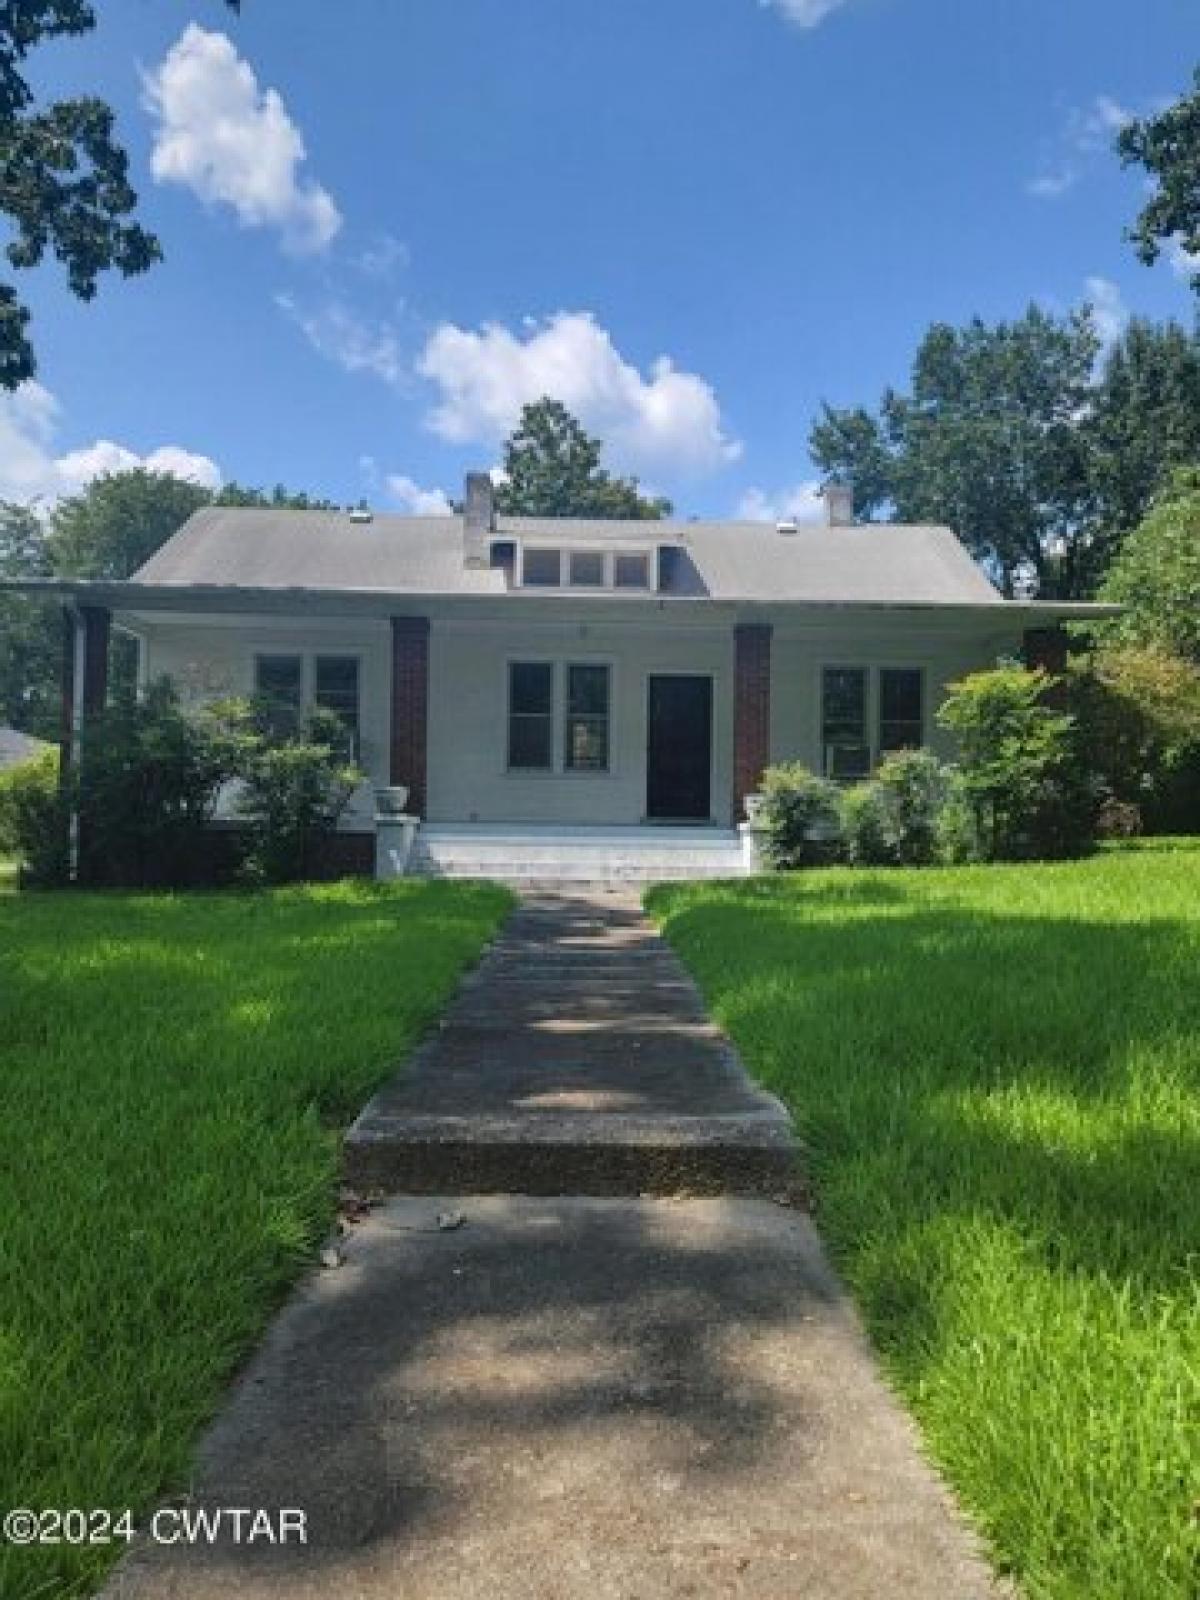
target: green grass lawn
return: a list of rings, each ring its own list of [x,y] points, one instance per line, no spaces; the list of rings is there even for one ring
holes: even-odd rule
[[[790,1104],[809,1149],[819,1220],[895,1382],[919,1419],[929,1446],[1006,1567],[1032,1597],[1079,1600],[1193,1600],[1200,1591],[1200,843],[1113,851],[1081,864],[907,872],[842,872],[655,890],[649,903],[759,1078]]]
[[[0,894],[0,1507],[144,1507],[161,1489],[184,1482],[197,1433],[220,1399],[224,1384],[333,1220],[339,1130],[433,1018],[508,906],[507,894],[491,887],[432,884],[389,887],[350,884],[258,894],[160,896],[116,894]],[[60,1548],[36,1555],[0,1548],[0,1593],[7,1599],[87,1593],[112,1555]]]

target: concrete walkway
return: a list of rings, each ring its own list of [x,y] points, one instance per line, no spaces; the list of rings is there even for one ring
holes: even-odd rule
[[[598,892],[591,895],[529,894],[459,994],[438,1032],[363,1112],[347,1135],[346,1176],[356,1186],[414,1193],[487,1192],[538,1194],[759,1193],[790,1195],[796,1186],[795,1149],[788,1115],[778,1101],[754,1087],[725,1036],[711,1023],[691,978],[628,893]]]
[[[752,1600],[992,1600],[1001,1593],[936,1476],[922,1460],[912,1425],[879,1378],[850,1306],[804,1213],[759,1196],[564,1198],[459,1191],[390,1199],[350,1233],[343,1266],[313,1275],[284,1310],[205,1443],[194,1490],[201,1508],[299,1508],[308,1518],[305,1545],[219,1540],[214,1544],[136,1547],[105,1591],[115,1600],[656,1600],[734,1596]],[[742,1120],[781,1114],[749,1090],[727,1046],[697,1011],[696,995],[630,903],[538,901],[517,914],[406,1088],[395,1087],[373,1106],[366,1124],[466,1115],[478,1094],[482,1117],[512,1121],[515,1141],[537,1116],[580,1118],[571,1136],[587,1152],[594,1118],[610,1117],[600,1149],[620,1143],[613,1130],[686,1114],[738,1133]],[[461,1129],[447,1145],[434,1138],[421,1160],[477,1172]],[[524,1048],[501,1052],[504,1020]],[[461,1227],[439,1229],[438,1213],[462,1213]],[[480,1077],[490,1060],[503,1061],[485,1092]],[[603,1182],[620,1168],[594,1157]]]

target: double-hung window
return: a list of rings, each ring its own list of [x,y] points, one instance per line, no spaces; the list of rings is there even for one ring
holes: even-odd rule
[[[299,730],[303,707],[303,656],[297,655],[259,655],[255,661],[255,696],[261,707],[264,724],[270,737],[281,741],[294,737]]]
[[[564,764],[568,771],[591,772],[607,771],[609,764],[610,686],[610,668],[603,664],[567,664]]]
[[[514,771],[552,771],[554,759],[554,667],[549,662],[514,662],[509,667],[507,766]]]
[[[924,735],[923,674],[919,669],[881,669],[879,676],[879,736],[878,747],[881,754],[900,750],[921,748]]]
[[[924,741],[924,677],[920,668],[896,668],[828,667],[822,673],[822,750],[825,775],[837,779],[852,780],[867,776],[880,757],[894,751],[920,748]]]
[[[355,656],[321,656],[315,657],[314,676],[314,703],[317,708],[332,714],[344,728],[346,745],[345,754],[349,760],[358,760],[360,732],[360,702],[359,661]]]
[[[871,770],[872,758],[868,732],[868,675],[864,668],[837,667],[824,669],[822,689],[822,743],[824,768],[828,777],[849,779],[865,776]]]

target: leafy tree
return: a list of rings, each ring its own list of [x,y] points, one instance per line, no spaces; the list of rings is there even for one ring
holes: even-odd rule
[[[0,722],[40,736],[55,736],[59,721],[60,637],[56,609],[49,603],[11,594],[0,594]],[[40,578],[50,574],[42,524],[36,513],[24,506],[0,501],[0,579]]]
[[[504,464],[507,480],[497,492],[497,507],[506,514],[548,517],[583,517],[655,520],[671,513],[670,501],[646,497],[640,493],[637,480],[614,477],[600,466],[602,443],[588,434],[560,401],[546,398],[524,407],[519,424],[506,443]]]
[[[195,511],[211,502],[210,490],[167,473],[137,469],[99,477],[76,495],[60,501],[52,512],[46,541],[51,565],[58,576],[117,579],[128,579]]]
[[[962,329],[939,323],[930,328],[917,351],[909,394],[887,391],[877,412],[826,410],[810,437],[813,457],[822,469],[858,478],[858,508],[868,515],[888,506],[903,521],[937,521],[952,524],[976,557],[992,567],[1008,593],[1022,568],[1032,568],[1044,592],[1078,594],[1087,587],[1087,547],[1092,507],[1088,446],[1079,424],[1089,398],[1098,341],[1088,309],[1059,318],[1033,306],[1018,321],[988,325],[976,317]]]
[[[1100,561],[1111,555],[1123,536],[1141,522],[1155,496],[1169,480],[1173,469],[1200,462],[1200,337],[1173,322],[1158,325],[1143,319],[1134,319],[1108,354],[1095,394],[1088,431],[1092,452],[1092,472],[1097,498],[1097,542]]]
[[[231,481],[222,486],[211,499],[216,506],[261,509],[315,510],[334,511],[340,509],[337,503],[321,497],[314,497],[302,492],[292,492],[279,483],[270,492]]]
[[[95,96],[81,96],[39,106],[25,72],[26,59],[37,46],[52,39],[84,35],[96,26],[96,12],[89,0],[6,0],[0,8],[0,209],[8,218],[13,233],[6,247],[7,260],[16,270],[37,267],[49,251],[63,263],[72,292],[86,301],[94,297],[100,273],[114,268],[127,277],[144,271],[162,257],[158,240],[131,219],[138,199],[128,180],[128,158],[114,137],[112,108]],[[36,360],[28,334],[29,314],[12,285],[0,284],[0,386],[11,390],[35,374]],[[236,10],[238,0],[225,0]]]
[[[1155,647],[1174,653],[1200,670],[1200,469],[1180,473],[1139,527],[1126,539],[1102,587],[1102,598],[1126,605],[1126,614],[1110,627],[1111,636],[1122,643]]]
[[[1142,261],[1153,265],[1164,248],[1181,248],[1197,261],[1192,283],[1200,291],[1200,68],[1196,71],[1194,88],[1175,104],[1149,117],[1131,122],[1118,135],[1117,148],[1125,164],[1142,166],[1152,181],[1152,195],[1129,234]]]

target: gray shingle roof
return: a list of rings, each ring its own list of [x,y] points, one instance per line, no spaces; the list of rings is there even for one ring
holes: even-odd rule
[[[949,529],[879,524],[850,527],[805,527],[785,535],[772,524],[703,522],[601,522],[500,517],[494,536],[541,544],[635,543],[675,545],[682,553],[671,562],[666,594],[734,601],[994,605],[1000,596]],[[502,571],[469,569],[463,562],[462,524],[458,518],[378,515],[369,523],[352,522],[345,513],[205,507],[135,574],[137,584],[219,586],[442,595],[500,595],[506,586]]]

